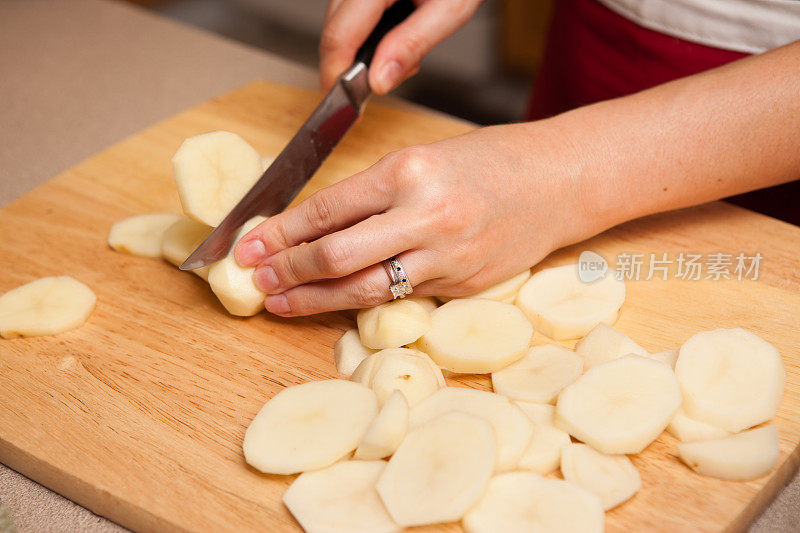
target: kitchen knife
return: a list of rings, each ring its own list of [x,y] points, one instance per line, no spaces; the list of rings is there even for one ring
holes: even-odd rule
[[[368,70],[378,44],[389,31],[407,18],[414,9],[413,0],[398,0],[385,12],[375,28],[358,51],[354,63],[337,80],[333,87],[291,140],[257,182],[219,225],[181,265],[180,270],[193,270],[215,262],[225,257],[231,249],[236,232],[248,220],[256,215],[271,216],[283,211],[311,178],[322,163],[360,115],[364,104],[371,92],[368,81]]]

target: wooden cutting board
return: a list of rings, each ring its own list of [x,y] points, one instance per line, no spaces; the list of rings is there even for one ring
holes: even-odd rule
[[[295,531],[299,527],[281,503],[281,494],[294,477],[263,475],[246,465],[240,452],[244,430],[263,402],[288,385],[335,376],[331,347],[342,331],[353,323],[344,313],[288,320],[262,315],[246,319],[229,317],[202,281],[163,262],[115,253],[106,246],[106,235],[113,222],[134,214],[181,210],[171,177],[170,158],[185,137],[216,129],[236,131],[263,153],[276,155],[320,99],[317,93],[266,83],[254,83],[196,107],[136,135],[79,164],[0,211],[0,293],[41,276],[69,274],[91,286],[98,296],[97,309],[84,327],[57,336],[0,341],[0,461],[102,515],[138,531]],[[544,265],[575,261],[580,250],[591,249],[611,259],[620,253],[740,252],[763,254],[759,281],[633,281],[617,327],[652,352],[677,347],[696,331],[720,327],[745,326],[776,345],[784,357],[789,377],[777,421],[781,445],[780,465],[766,477],[751,482],[726,482],[698,476],[676,460],[676,440],[665,434],[633,461],[642,473],[643,489],[631,501],[607,514],[607,531],[741,530],[762,510],[798,468],[800,432],[800,283],[795,260],[800,254],[800,229],[726,204],[716,203],[635,221],[553,255]],[[362,118],[300,196],[363,169],[389,151],[469,131],[467,124],[426,114],[371,104]],[[487,378],[469,377],[450,383],[488,389]],[[458,531],[457,524],[439,527]]]

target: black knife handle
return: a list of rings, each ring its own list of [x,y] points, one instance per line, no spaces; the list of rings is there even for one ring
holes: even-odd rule
[[[356,62],[362,62],[369,67],[379,43],[385,36],[390,31],[405,20],[414,10],[415,6],[412,0],[398,0],[388,9],[384,13],[376,26],[356,54]]]

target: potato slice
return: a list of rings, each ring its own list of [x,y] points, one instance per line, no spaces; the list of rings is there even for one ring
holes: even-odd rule
[[[433,365],[427,357],[417,351],[403,348],[395,348],[379,351],[360,364],[350,379],[370,387],[374,390],[381,406],[395,390],[401,391],[405,396],[410,406],[414,406],[444,386],[444,379],[439,369]]]
[[[381,410],[371,424],[355,452],[354,458],[361,460],[371,460],[382,459],[393,454],[401,443],[407,432],[409,413],[409,406],[405,396],[401,391],[395,390],[388,398]]]
[[[495,471],[500,472],[515,469],[533,433],[533,425],[519,407],[500,395],[489,392],[463,388],[447,387],[436,392],[411,410],[408,426],[413,429],[442,414],[455,411],[477,416],[487,421],[492,425],[496,441]]]
[[[516,305],[523,310],[538,331],[555,340],[565,340],[583,337],[601,322],[610,325],[615,322],[625,298],[625,283],[610,275],[587,284],[579,279],[577,265],[573,264],[560,267],[545,269],[536,273],[521,288],[516,300]]]
[[[401,299],[388,302],[371,308],[359,310],[357,317],[358,329],[362,344],[369,348],[376,349],[397,348],[414,342],[431,328],[431,319],[427,310],[420,304],[411,300]]]
[[[343,380],[334,379],[306,383],[285,388],[267,402],[252,421],[245,434],[243,448],[246,461],[252,466],[265,473],[282,474],[292,474],[328,466],[355,450],[378,411],[377,400],[371,390],[358,384]]]
[[[492,472],[494,453],[494,438],[491,426],[484,420],[468,414],[451,412],[436,417],[421,425],[409,433],[391,459],[376,485],[377,491],[393,519],[400,525],[411,526],[455,521],[460,519],[483,494]]]
[[[89,287],[69,276],[58,276],[41,278],[11,290],[0,296],[0,337],[9,338],[22,336],[27,337],[58,334],[82,326],[93,311],[96,303],[96,296]]]
[[[554,425],[554,420],[555,409],[554,405],[547,404],[543,404],[521,401],[515,401],[514,403],[523,411],[534,424],[545,425]]]
[[[554,426],[552,422],[538,421],[532,417],[533,427],[532,436],[519,461],[518,468],[528,470],[544,475],[548,474],[558,469],[560,465],[562,448],[571,442],[569,434]]]
[[[588,370],[598,365],[621,357],[625,355],[632,354],[643,356],[650,356],[646,350],[622,333],[604,323],[600,323],[596,326],[582,339],[575,345],[575,353],[582,357],[584,361],[584,369]]]
[[[467,533],[531,532],[542,533],[601,533],[604,528],[604,514],[599,498],[594,494],[581,487],[566,481],[555,479],[546,479],[531,472],[512,472],[495,476],[491,480],[485,494],[464,518],[463,524]]]
[[[554,344],[536,346],[529,349],[525,357],[503,369],[492,373],[492,384],[494,391],[514,400],[538,403],[554,403],[558,394],[564,387],[577,379],[581,374],[584,363],[583,359],[570,350]]]
[[[401,529],[390,517],[378,495],[374,487],[386,467],[385,461],[342,461],[321,470],[303,473],[290,486],[283,495],[283,502],[307,533],[394,533]]]
[[[357,329],[349,329],[336,341],[333,348],[334,354],[334,362],[338,373],[348,377],[350,377],[361,362],[369,356],[378,351],[366,347],[361,343],[359,334]]]
[[[236,316],[252,316],[263,310],[266,294],[259,290],[253,281],[253,274],[256,268],[239,266],[234,257],[234,249],[233,246],[226,257],[210,266],[208,273],[208,281],[211,289],[229,313]],[[267,218],[258,216],[251,219],[242,226],[234,240],[234,243],[238,242],[242,237]]]
[[[261,156],[243,139],[234,133],[222,131],[215,131],[191,137],[185,140],[172,159],[174,177],[184,213],[192,218],[209,226],[216,227],[244,196],[263,173]]]
[[[667,365],[637,355],[628,355],[593,368],[563,390],[557,400],[555,421],[556,425],[577,439],[606,454],[632,454],[640,452],[664,430],[681,404],[681,394],[675,375]]]
[[[679,459],[700,474],[726,480],[748,480],[758,478],[768,473],[777,463],[779,456],[779,446],[777,430],[773,423],[764,426],[726,437],[706,441],[678,444]]]
[[[417,341],[416,346],[432,358],[441,368],[458,373],[489,373],[497,371],[522,358],[528,350],[533,333],[533,329],[522,313],[515,306],[491,300],[475,299],[452,300],[431,313],[432,328]]]
[[[753,333],[740,328],[701,332],[690,338],[681,348],[675,370],[684,399],[683,407],[687,415],[694,419],[716,426],[730,432],[736,432],[762,423],[775,417],[782,396],[786,375],[782,359],[776,348]]]
[[[583,487],[599,496],[605,510],[611,509],[630,499],[641,489],[642,484],[640,474],[626,455],[605,455],[584,444],[570,444],[561,449],[561,469],[564,479]]]
[[[214,228],[184,216],[167,228],[163,235],[161,243],[161,257],[176,266],[180,266],[189,256],[208,236]],[[207,281],[209,265],[191,271],[203,279]]]
[[[681,407],[680,407],[673,417],[666,429],[671,434],[683,442],[693,442],[721,438],[732,434],[725,430],[709,424],[690,418]]]
[[[526,269],[508,279],[472,295],[460,297],[460,298],[487,299],[508,303],[513,303],[520,288],[531,276],[530,269]],[[445,303],[456,298],[451,297],[437,297],[441,302]]]
[[[108,236],[108,245],[116,251],[132,255],[154,258],[160,257],[162,239],[165,231],[179,219],[179,215],[168,213],[155,213],[130,217],[117,222],[112,227]]]
[[[642,354],[644,356],[657,361],[665,363],[673,369],[675,368],[677,360],[679,354],[679,350],[675,349],[670,350],[666,350],[661,352],[646,355]]]

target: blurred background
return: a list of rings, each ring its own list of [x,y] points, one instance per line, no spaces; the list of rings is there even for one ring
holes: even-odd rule
[[[394,94],[411,101],[481,124],[493,124],[519,121],[523,117],[532,81],[541,59],[553,0],[486,0],[468,24],[436,48],[423,62],[419,73],[401,86]],[[189,24],[268,51],[316,69],[318,59],[317,51],[327,0],[131,0],[169,18]]]

